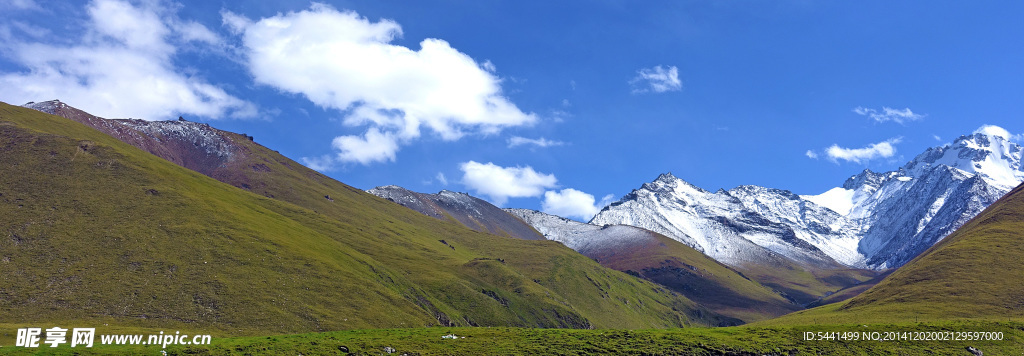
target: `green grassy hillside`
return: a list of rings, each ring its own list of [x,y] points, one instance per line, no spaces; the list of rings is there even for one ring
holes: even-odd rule
[[[865,292],[845,302],[792,314],[770,323],[811,323],[826,320],[842,320],[846,322],[878,322],[902,320],[988,319],[995,320],[1018,320],[1024,317],[1024,256],[1024,184],[1014,189],[955,232]]]
[[[721,314],[747,322],[761,320],[786,314],[803,308],[783,298],[771,290],[747,278],[728,267],[686,245],[660,234],[648,232],[651,238],[643,240],[637,238],[634,244],[614,244],[605,248],[588,248],[584,254],[597,260],[604,266],[636,275],[665,286],[684,295],[688,298]]]
[[[743,266],[733,268],[743,275],[775,291],[790,301],[802,305],[810,305],[829,294],[858,285],[877,276],[878,272],[868,270],[847,268],[821,269],[800,265],[790,261],[780,259],[773,264],[758,264]]]
[[[506,325],[543,327],[654,328],[717,323],[716,315],[661,287],[606,268],[556,243],[496,237],[422,215],[303,169],[280,170],[275,178],[261,181],[263,191],[274,199],[244,191],[173,164],[78,123],[23,108],[0,104],[0,296],[0,323],[81,322],[218,331],[230,334],[256,334],[365,328],[442,325]],[[277,160],[269,169],[297,163],[254,153],[248,158],[265,162]],[[269,173],[261,167],[253,175]]]

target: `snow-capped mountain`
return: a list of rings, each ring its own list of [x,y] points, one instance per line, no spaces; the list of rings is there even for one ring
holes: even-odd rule
[[[1024,180],[1024,172],[1021,168],[1021,146],[1011,141],[1012,136],[1004,129],[994,126],[984,126],[971,134],[959,137],[952,144],[928,149],[897,170],[884,173],[877,173],[867,170],[847,180],[842,187],[834,188],[820,195],[803,197],[843,214],[853,224],[859,226],[862,236],[857,250],[866,257],[865,264],[876,269],[899,267],[955,230]]]
[[[970,135],[961,136],[951,144],[929,149],[896,171],[878,173],[866,170],[850,178],[841,186],[817,195],[798,196],[788,191],[752,186],[743,186],[711,193],[668,174],[661,175],[654,182],[645,184],[604,209],[590,221],[594,224],[628,224],[659,232],[696,248],[724,263],[735,266],[750,263],[764,264],[767,253],[780,255],[807,266],[823,266],[833,260],[847,266],[880,269],[899,267],[953,231],[1024,180],[1024,172],[1021,168],[1021,148],[1007,131],[995,126],[984,126]]]
[[[840,266],[835,262],[839,260],[848,265],[855,265],[862,259],[856,251],[856,238],[845,229],[847,222],[835,212],[803,199],[788,191],[752,186],[741,186],[728,191],[722,190],[713,193],[692,185],[666,172],[653,182],[645,184],[599,212],[590,222],[597,225],[620,224],[642,227],[665,235],[691,246],[724,263],[735,266],[748,263],[769,264],[781,256],[807,266],[830,268]]]

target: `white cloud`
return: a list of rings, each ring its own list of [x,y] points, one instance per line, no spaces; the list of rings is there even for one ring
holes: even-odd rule
[[[512,148],[523,145],[530,145],[543,148],[555,146],[560,146],[565,144],[564,142],[552,140],[547,139],[542,137],[538,139],[533,139],[516,136],[514,136],[508,139],[508,147]]]
[[[588,221],[613,199],[613,195],[606,195],[599,203],[595,203],[595,196],[569,187],[560,191],[548,191],[544,193],[544,199],[542,202],[542,210],[547,213],[564,217],[573,218],[577,218],[583,221]]]
[[[363,164],[367,164],[378,161],[394,161],[399,147],[398,139],[393,132],[382,132],[378,129],[374,127],[369,129],[363,136],[340,136],[333,139],[332,146],[340,151],[337,157],[339,160],[347,162],[358,162]]]
[[[813,159],[817,159],[818,158],[818,154],[815,152],[811,150],[807,150],[805,153],[805,155],[809,158]]]
[[[446,177],[442,172],[438,172],[436,176],[437,181],[441,183],[443,186],[447,186],[448,185],[448,181]]]
[[[628,82],[634,87],[633,92],[634,94],[652,91],[656,93],[660,93],[670,91],[678,91],[682,89],[682,84],[678,76],[678,69],[674,66],[664,67],[660,65],[650,68],[644,68],[637,71],[638,75]]]
[[[257,82],[286,92],[300,94],[321,107],[338,110],[344,114],[343,123],[350,127],[367,127],[364,136],[342,136],[344,145],[335,145],[337,161],[364,163],[393,161],[398,148],[419,137],[425,128],[449,141],[457,140],[467,134],[495,134],[507,127],[529,125],[537,121],[536,115],[523,112],[503,95],[500,79],[492,72],[497,68],[490,62],[479,63],[442,40],[429,38],[421,41],[417,50],[390,43],[403,33],[397,22],[385,19],[373,22],[352,11],[339,11],[325,4],[314,3],[308,10],[283,14],[254,21],[227,11],[222,13],[224,24],[241,37],[248,68]],[[370,134],[388,139],[370,140]],[[382,143],[385,147],[363,147]]]
[[[309,168],[318,171],[329,171],[335,169],[336,163],[333,157],[329,155],[324,155],[319,157],[302,157],[301,159],[304,165]]]
[[[934,135],[933,133],[933,138],[937,141],[942,141],[941,137],[937,135]]]
[[[496,66],[489,60],[485,60],[481,67],[489,72],[495,73],[497,70]]]
[[[897,137],[889,140],[877,143],[871,144],[863,148],[844,148],[834,144],[825,150],[825,154],[834,162],[842,160],[858,163],[862,163],[877,158],[885,158],[892,157],[896,151],[894,145],[901,142],[902,138]]]
[[[882,111],[880,112],[874,109],[861,107],[853,108],[853,112],[863,116],[867,116],[877,122],[882,122],[893,121],[902,124],[907,121],[914,121],[923,119],[925,115],[913,113],[908,107],[901,110],[887,107],[883,107]]]
[[[462,184],[482,195],[487,195],[495,205],[502,206],[508,198],[519,197],[533,197],[540,196],[545,190],[556,186],[557,180],[553,174],[544,174],[536,172],[532,167],[502,167],[489,162],[484,164],[473,161],[461,163],[460,168],[463,172]]]
[[[993,125],[983,125],[973,132],[975,134],[979,133],[990,136],[996,136],[1001,137],[1005,139],[1011,139],[1013,136],[1005,129],[1001,127]]]
[[[58,99],[97,115],[108,117],[131,117],[147,119],[169,119],[182,115],[193,115],[211,118],[236,117],[254,117],[257,111],[255,105],[235,97],[218,87],[193,74],[183,74],[184,70],[176,67],[173,62],[179,46],[194,42],[211,43],[217,36],[200,24],[180,21],[172,9],[162,7],[158,2],[144,2],[138,6],[124,1],[110,0],[95,0],[87,6],[89,20],[81,37],[75,45],[35,43],[10,40],[0,45],[3,53],[9,53],[11,60],[28,70],[21,72],[0,73],[0,97],[13,103]]]

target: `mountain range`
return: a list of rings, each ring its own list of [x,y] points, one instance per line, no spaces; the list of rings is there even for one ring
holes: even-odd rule
[[[760,268],[741,271],[721,263],[685,244],[650,230],[627,225],[594,225],[528,209],[500,209],[488,202],[463,193],[444,191],[434,194],[419,193],[395,186],[381,186],[366,191],[437,219],[459,223],[474,230],[523,239],[542,238],[559,242],[607,267],[655,282],[733,320],[725,323],[743,323],[767,319],[798,310],[831,292],[856,285],[873,277],[876,272],[847,268],[835,263],[812,271],[780,257],[772,268]]]
[[[931,148],[897,170],[883,174],[865,170],[823,194],[801,196],[785,190],[750,185],[714,192],[704,190],[666,172],[603,209],[587,224],[525,210],[507,209],[545,236],[602,262],[603,251],[616,251],[629,244],[640,246],[652,236],[668,237],[706,255],[766,287],[797,305],[812,305],[843,300],[878,283],[880,277],[863,269],[882,271],[899,267],[955,230],[1024,179],[1020,164],[1021,149],[1004,129],[988,125],[945,146]],[[466,194],[446,191],[436,194],[416,193],[392,185],[369,191],[438,218],[441,214],[424,210],[422,201],[451,205],[455,196],[466,202],[462,211],[491,211],[474,219],[454,218],[472,229],[483,221],[502,221],[503,232],[516,223],[487,203]],[[535,238],[533,231],[523,228],[522,238]],[[605,264],[618,270],[637,272],[619,265]],[[461,211],[448,211],[452,217],[465,216]],[[646,232],[626,231],[627,227],[637,227]]]
[[[742,186],[713,193],[692,185],[670,174],[664,174],[601,210],[590,222],[597,225],[622,224],[646,228],[663,234],[691,246],[728,265],[736,267],[772,265],[783,259],[811,268],[832,268],[838,265],[879,270],[899,267],[955,230],[1022,181],[1024,176],[1021,166],[1021,147],[1010,140],[1010,135],[1000,127],[986,126],[947,145],[929,149],[895,171],[878,173],[867,170],[851,177],[841,186],[818,195],[799,196],[789,191],[755,186]]]

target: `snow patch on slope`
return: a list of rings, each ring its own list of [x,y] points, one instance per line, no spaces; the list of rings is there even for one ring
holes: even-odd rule
[[[848,214],[854,205],[854,196],[856,192],[855,190],[847,189],[840,187],[836,187],[818,195],[801,195],[802,198],[830,209],[842,215]]]
[[[582,253],[591,250],[610,248],[614,249],[645,242],[655,239],[650,232],[633,226],[617,225],[600,226],[576,221],[554,215],[527,209],[503,209],[507,212],[521,219],[538,231],[547,239],[557,241],[574,250]]]

